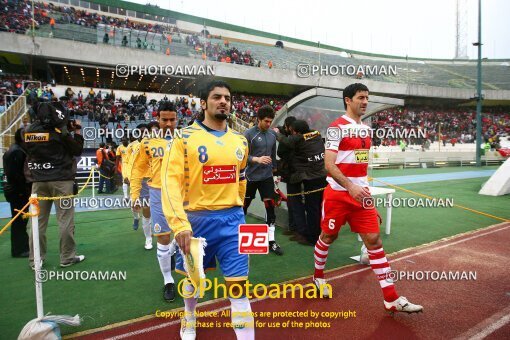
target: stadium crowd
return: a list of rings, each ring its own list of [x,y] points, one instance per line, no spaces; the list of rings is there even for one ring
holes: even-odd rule
[[[11,103],[15,98],[9,96],[14,95],[20,95],[22,92],[22,80],[20,79],[9,77],[0,78],[0,113],[4,112],[5,110]]]
[[[186,36],[185,41],[187,45],[194,48],[197,53],[202,53],[203,58],[208,57],[209,59],[221,62],[231,63],[243,65],[256,66],[260,67],[261,62],[253,58],[250,50],[242,51],[234,47],[230,47],[227,39],[222,44],[218,43],[213,44],[209,41],[203,42],[200,35],[196,34]]]
[[[403,141],[407,145],[421,145],[426,150],[429,144],[440,140],[444,146],[448,143],[452,145],[459,144],[474,143],[476,139],[476,111],[470,108],[460,109],[409,106],[383,110],[371,117],[372,128],[395,132],[397,130],[414,131],[410,138]],[[129,98],[117,98],[113,90],[90,89],[89,93],[74,93],[69,87],[66,93],[66,104],[71,116],[79,116],[85,121],[96,121],[101,127],[113,122],[115,128],[123,129],[131,122],[149,122],[155,118],[160,101],[154,99],[148,99],[145,93],[138,96],[133,95]],[[262,96],[239,94],[233,94],[233,118],[247,122],[246,127],[252,127],[256,122],[256,115],[259,108],[264,105],[270,105],[277,113],[288,99],[280,96]],[[484,108],[482,142],[491,144],[492,148],[497,148],[499,139],[503,135],[510,134],[510,114],[501,108]],[[186,126],[195,119],[200,112],[199,100],[191,95],[178,97],[176,101],[178,116],[178,127]],[[1,77],[0,82],[0,112],[4,112],[14,98],[5,95],[18,95],[22,93],[22,85],[23,77]],[[42,87],[29,85],[28,100],[41,97],[54,101],[61,99],[56,97],[48,83],[42,82]],[[398,137],[389,133],[387,138],[379,139],[374,137],[374,146],[396,146],[402,142]],[[303,116],[309,125],[319,129],[322,115],[318,111],[315,115],[309,112]],[[162,100],[169,100],[166,96]]]
[[[130,29],[160,34],[175,32],[180,36],[180,31],[176,25],[165,25],[135,22],[127,17],[123,19],[75,9],[74,7],[58,6],[38,2],[34,2],[35,29],[39,29],[40,25],[49,24],[53,28],[59,24],[74,24],[95,29],[99,23],[115,28]],[[194,34],[186,35],[185,42],[204,58],[208,58],[215,61],[260,67],[261,61],[253,58],[250,51],[241,51],[234,47],[230,47],[227,39],[223,45],[219,43],[213,44],[209,41],[202,41],[199,34]],[[31,15],[32,11],[31,2],[13,1],[4,1],[0,15],[0,30],[25,34],[32,24]],[[136,43],[138,48],[148,48],[149,43],[137,37]],[[110,38],[106,32],[102,42],[108,43]],[[122,42],[123,47],[129,45],[125,35]],[[172,42],[171,36],[167,36],[168,42]]]
[[[27,1],[10,1],[4,0],[0,2],[0,30],[24,34],[31,26],[34,22],[36,29],[41,25],[50,23],[50,18],[47,10],[44,10],[44,5],[41,3],[35,3],[34,16],[35,21],[32,23],[32,14],[31,2]]]
[[[255,124],[256,120],[256,114],[261,106],[269,105],[273,108],[275,112],[278,112],[287,101],[286,97],[273,96],[269,97],[265,96],[243,95],[233,95],[233,112],[237,118],[249,123],[251,128]]]
[[[177,26],[171,26],[146,24],[132,21],[127,17],[123,19],[75,9],[74,7],[61,6],[57,6],[40,2],[34,2],[34,12],[36,29],[41,25],[50,23],[52,16],[57,24],[74,24],[86,27],[96,28],[98,24],[102,24],[114,26],[120,28],[126,28],[158,33],[162,33],[165,31],[178,31]],[[29,29],[32,24],[31,16],[32,10],[32,2],[28,1],[10,1],[4,0],[1,5],[0,26],[3,30],[20,33],[24,33]]]
[[[41,82],[41,86],[29,86],[27,96],[29,103],[34,99],[43,97],[50,101],[65,100],[71,116],[76,116],[85,121],[95,121],[102,125],[114,123],[117,128],[125,128],[119,123],[142,122],[149,122],[155,118],[160,101],[154,99],[148,99],[148,94],[132,95],[129,99],[117,97],[114,90],[97,89],[91,88],[86,94],[81,91],[76,93],[70,88],[66,89],[65,97],[57,98],[50,86],[45,82]],[[256,114],[259,108],[264,105],[271,105],[276,113],[286,103],[287,98],[280,96],[265,96],[233,94],[233,113],[236,119],[243,120],[253,126],[256,120]],[[177,97],[176,102],[179,122],[178,127],[186,126],[196,118],[200,111],[199,99],[191,95]],[[2,112],[9,106],[10,102],[4,104],[4,95],[18,95],[22,93],[22,80],[29,80],[19,77],[2,77],[0,81],[0,112]],[[165,96],[162,100],[167,101],[169,97]]]
[[[160,102],[155,99],[148,99],[145,93],[138,95],[132,95],[129,99],[117,98],[113,89],[109,92],[100,90],[96,93],[92,88],[84,95],[80,90],[76,95],[69,87],[66,92],[67,104],[71,116],[80,116],[84,118],[84,121],[95,121],[99,122],[100,126],[105,126],[109,123],[116,123],[116,128],[123,128],[120,123],[138,122],[145,121],[147,122],[155,119]],[[198,112],[198,101],[192,97],[190,101],[187,97],[178,97],[175,102],[177,109],[179,122],[178,125],[182,127],[187,125],[193,115]],[[166,96],[161,100],[168,101],[168,97]]]
[[[402,129],[407,131],[414,130],[416,138],[412,137],[405,141],[406,144],[422,145],[436,141],[441,141],[443,144],[450,143],[454,145],[458,143],[474,143],[476,138],[476,110],[472,109],[453,109],[425,107],[413,107],[413,106],[388,109],[377,113],[372,117],[372,128],[390,130]],[[499,108],[493,109],[484,107],[482,121],[482,141],[492,143],[497,142],[498,137],[504,134],[510,134],[510,114]],[[381,140],[373,138],[376,145],[391,146],[397,145],[399,141],[397,138],[386,138]],[[424,131],[425,138],[421,138],[420,134],[416,133],[420,130]]]

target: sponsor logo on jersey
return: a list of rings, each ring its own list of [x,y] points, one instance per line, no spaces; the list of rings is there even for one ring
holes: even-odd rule
[[[216,166],[203,166],[202,184],[217,184],[236,183],[237,171],[236,165],[218,165]]]
[[[369,150],[354,150],[356,163],[368,163],[369,161]]]

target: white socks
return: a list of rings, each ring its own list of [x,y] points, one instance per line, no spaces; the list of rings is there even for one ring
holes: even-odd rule
[[[146,240],[152,239],[151,225],[150,221],[151,222],[150,218],[143,217],[142,220],[142,225],[144,233]]]
[[[128,184],[125,183],[124,182],[122,186],[124,199],[128,199],[129,198],[128,191],[128,186],[129,188]]]
[[[232,324],[237,338],[237,340],[254,340],[255,336],[254,327],[254,317],[253,317],[250,303],[247,297],[244,297],[239,299],[229,298],[231,305]]]
[[[237,299],[229,298],[231,305],[231,317],[232,323],[237,339],[238,340],[255,340],[255,331],[254,329],[255,325],[250,303],[247,297]],[[193,323],[196,321],[196,316],[195,311],[197,303],[197,297],[191,298],[184,298],[185,312],[185,318],[186,322]],[[184,285],[184,291],[191,293],[195,290],[189,282]],[[158,252],[159,250],[159,243],[158,245]]]
[[[275,226],[274,224],[270,224],[268,230],[268,238],[269,242],[275,241]]]
[[[170,244],[164,245],[157,243],[157,256],[161,271],[164,278],[164,283],[165,285],[169,283],[174,283],[174,280],[172,276],[171,269],[171,255]]]
[[[185,318],[187,322],[190,322],[195,321],[196,316],[195,311],[198,299],[195,297],[191,297],[193,298],[183,298],[185,307]],[[189,294],[193,293],[194,289],[194,288],[189,281],[184,284],[184,291],[188,293]]]

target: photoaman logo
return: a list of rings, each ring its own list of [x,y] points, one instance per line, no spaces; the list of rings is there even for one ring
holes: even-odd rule
[[[212,292],[214,298],[241,298],[244,294],[248,299],[255,298],[268,298],[272,299],[287,298],[305,298],[310,299],[323,298],[328,295],[324,293],[329,291],[329,297],[332,297],[333,291],[332,286],[326,283],[318,289],[313,283],[305,284],[293,283],[273,284],[267,285],[259,283],[254,285],[247,280],[242,283],[234,282],[228,286],[224,283],[219,283],[217,278],[211,279],[200,279],[200,283],[195,287],[186,277],[178,283],[177,288],[178,293],[184,298],[198,297],[203,298],[206,292]]]

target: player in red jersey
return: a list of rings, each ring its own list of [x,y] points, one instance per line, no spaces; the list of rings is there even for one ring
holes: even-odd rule
[[[421,312],[423,307],[410,302],[404,297],[397,294],[393,282],[386,274],[391,270],[383,249],[379,229],[379,216],[372,203],[367,175],[369,152],[371,146],[370,127],[362,123],[361,118],[365,113],[368,105],[369,90],[364,84],[356,83],[344,88],[343,97],[346,114],[331,123],[327,131],[326,140],[325,166],[328,172],[328,184],[324,192],[321,225],[322,232],[315,246],[315,271],[313,280],[318,289],[323,291],[324,296],[329,296],[323,271],[327,260],[329,246],[337,239],[341,226],[348,222],[353,232],[359,233],[368,251],[370,265],[376,275],[383,292],[385,310],[392,312],[404,312],[408,313]]]

